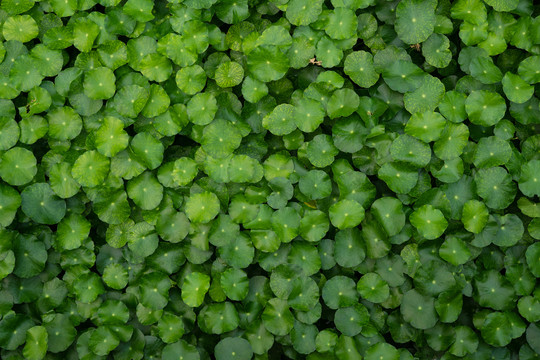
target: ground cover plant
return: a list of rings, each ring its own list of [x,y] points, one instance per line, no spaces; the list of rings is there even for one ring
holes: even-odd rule
[[[0,359],[164,360],[335,359],[398,360],[423,359],[537,359],[540,355],[540,161],[540,6],[531,0],[121,0],[1,0],[0,11]]]

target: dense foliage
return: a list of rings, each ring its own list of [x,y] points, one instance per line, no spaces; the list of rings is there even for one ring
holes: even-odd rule
[[[1,359],[163,360],[336,359],[397,360],[422,359],[537,359],[540,355],[540,113],[540,6],[531,0],[239,0],[1,0],[0,15],[0,355]]]

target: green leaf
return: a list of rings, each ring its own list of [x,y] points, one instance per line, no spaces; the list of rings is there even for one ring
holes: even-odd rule
[[[244,299],[247,295],[249,290],[249,281],[246,273],[239,269],[230,268],[223,272],[220,277],[220,284],[228,298],[235,301],[240,301]]]
[[[339,48],[336,45],[331,39],[327,37],[323,37],[317,44],[315,56],[322,64],[326,68],[330,68],[334,67],[339,64],[343,57],[343,51]]]
[[[353,306],[358,303],[358,296],[355,283],[351,278],[341,275],[337,275],[328,280],[324,285],[322,289],[322,297],[326,305],[331,309],[335,309]]]
[[[373,57],[370,53],[363,51],[358,51],[350,53],[346,58],[344,65],[344,72],[350,77],[353,82],[362,87],[368,88],[374,85],[379,78],[379,74],[375,70],[373,63]]]
[[[426,74],[417,66],[409,60],[399,59],[392,61],[381,69],[384,81],[393,90],[403,93],[416,90],[422,83]]]
[[[198,173],[198,167],[196,162],[190,158],[183,157],[176,160],[173,164],[172,174],[172,178],[175,184],[179,186],[185,186],[191,183]]]
[[[473,161],[474,165],[478,168],[486,168],[506,164],[510,158],[512,153],[512,150],[508,142],[503,140],[495,136],[482,138],[479,141]]]
[[[16,122],[12,119],[5,117],[0,117],[0,150],[7,150],[13,147],[17,142],[19,138],[20,132],[19,125],[18,127]]]
[[[281,51],[278,47],[272,46],[261,46],[256,48],[247,55],[247,66],[249,71],[256,79],[266,83],[267,82],[278,80],[282,78],[287,73],[289,66],[289,60]]]
[[[416,44],[425,41],[433,32],[436,22],[435,9],[437,5],[437,1],[427,0],[407,0],[399,3],[396,9],[396,20],[395,29],[400,39],[407,44]]]
[[[311,211],[306,211],[301,221],[300,228],[300,236],[306,240],[312,242],[316,242],[320,240],[325,236],[329,229],[330,224],[327,216],[324,212],[317,210]]]
[[[160,204],[163,197],[163,186],[158,181],[152,173],[148,171],[130,180],[127,184],[126,190],[129,197],[139,207],[144,210],[151,210],[156,208]]]
[[[147,117],[154,117],[165,113],[169,107],[171,100],[165,91],[162,87],[156,84],[152,84],[150,87],[150,96],[146,105],[142,110],[142,114]]]
[[[366,255],[365,246],[360,233],[357,228],[348,228],[337,233],[335,237],[334,254],[335,260],[340,266],[352,268],[358,266],[364,260]]]
[[[529,84],[534,84],[540,82],[540,73],[536,73],[536,65],[539,59],[538,56],[531,56],[526,58],[519,64],[518,71],[519,76]]]
[[[165,343],[173,343],[181,338],[184,333],[184,324],[182,318],[167,312],[165,312],[159,320],[157,325],[160,337]]]
[[[396,138],[391,144],[390,151],[393,160],[403,162],[418,168],[426,166],[431,159],[431,151],[430,146],[422,142],[411,136],[404,134]]]
[[[439,256],[444,260],[456,266],[464,264],[470,259],[471,253],[465,242],[459,238],[453,236],[449,236],[441,246],[439,250]]]
[[[419,113],[423,113],[435,110],[435,109],[441,101],[444,95],[445,89],[443,84],[439,79],[432,76],[425,76],[423,81],[417,89],[404,95],[404,101],[405,109],[412,114]]]
[[[34,326],[34,323],[27,315],[11,313],[3,317],[0,323],[0,346],[6,350],[14,350],[25,342],[26,336],[26,332]]]
[[[367,273],[361,277],[357,284],[357,289],[361,297],[371,302],[376,303],[381,303],[387,300],[390,295],[389,288],[387,283],[381,276],[376,273]]]
[[[489,168],[481,169],[475,174],[474,178],[477,188],[477,193],[485,202],[488,207],[495,209],[503,209],[510,205],[514,199],[517,190],[516,185],[512,180],[511,177],[505,169],[501,167],[493,167]]]
[[[433,149],[436,156],[443,160],[450,160],[455,159],[462,155],[468,143],[469,133],[469,128],[464,124],[447,123],[445,128],[441,134],[440,138],[433,144]]]
[[[529,268],[534,275],[538,277],[538,274],[540,274],[540,243],[535,243],[527,247],[526,254],[526,256],[527,264]]]
[[[540,173],[540,160],[534,159],[523,165],[521,169],[521,173],[518,184],[521,192],[525,195],[531,197],[535,195],[540,196],[540,176],[537,175]]]
[[[297,127],[302,131],[307,133],[315,131],[320,125],[323,121],[325,116],[325,110],[322,104],[318,101],[312,99],[306,98],[302,98],[297,102],[293,113],[295,122]]]
[[[334,318],[334,322],[337,330],[338,330],[343,334],[347,336],[355,336],[359,334],[362,330],[363,326],[368,324],[369,319],[369,314],[366,308],[361,304],[356,304],[355,306],[343,308],[339,308],[336,312]]]
[[[419,139],[427,143],[433,141],[438,140],[445,128],[446,121],[442,115],[436,112],[430,111],[419,113],[414,113],[406,124],[405,129],[406,133]]]
[[[356,111],[359,105],[359,97],[353,90],[349,89],[337,89],[333,94],[329,100],[327,104],[327,110],[328,116],[332,119],[339,117],[345,117],[351,115],[355,111]]]
[[[216,119],[204,128],[201,145],[206,152],[212,157],[220,159],[224,158],[230,155],[233,151],[239,147],[243,136],[238,132],[236,127],[230,122],[223,119]]]
[[[59,223],[64,216],[66,211],[66,204],[64,200],[58,198],[47,183],[36,183],[27,187],[22,191],[21,196],[22,211],[35,222],[50,225]]]
[[[0,166],[0,177],[6,182],[11,185],[20,186],[28,183],[33,179],[37,172],[37,161],[32,152],[26,149],[18,147],[14,147],[2,154]]]
[[[288,306],[286,301],[276,298],[268,300],[261,316],[261,318],[266,329],[271,333],[277,336],[282,336],[288,334],[292,329],[294,325],[294,318]]]
[[[74,280],[73,285],[73,291],[76,296],[77,300],[83,303],[89,304],[96,300],[98,296],[105,292],[103,285],[100,278],[96,273],[91,272],[87,272],[82,274]],[[59,336],[59,334],[54,336]]]
[[[27,144],[33,144],[38,140],[46,135],[48,131],[48,124],[46,120],[42,117],[38,116],[30,116],[23,119],[19,122],[20,130],[20,142]]]
[[[189,101],[187,105],[187,114],[189,117],[190,121],[197,125],[206,125],[212,122],[217,111],[217,101],[213,95],[209,93],[199,93],[192,97]]]
[[[33,360],[40,360],[44,358],[46,354],[47,350],[48,340],[48,334],[46,328],[42,326],[35,326],[27,330],[26,337],[26,342],[23,350],[23,354],[26,359]]]
[[[362,149],[363,145],[368,134],[368,130],[364,126],[359,120],[357,116],[353,115],[346,118],[339,119],[332,127],[332,135],[335,146],[341,151],[348,153],[354,153]]]
[[[201,192],[203,193],[194,194],[187,199],[185,209],[186,214],[191,221],[194,222],[206,223],[212,220],[219,213],[220,209],[219,199],[214,193],[210,192]]]
[[[165,346],[162,351],[162,360],[177,360],[180,356],[185,360],[200,360],[200,356],[198,351],[196,347],[192,345],[181,339],[174,343]]]
[[[354,12],[349,9],[341,7],[336,7],[328,16],[328,22],[325,28],[325,32],[332,38],[337,40],[341,40],[348,39],[352,37],[356,34],[357,24],[357,19]]]
[[[454,4],[452,5],[451,12],[451,16],[456,19],[464,20],[474,24],[479,25],[485,22],[487,17],[487,13],[486,8],[483,2],[479,0],[459,0]]]
[[[503,90],[505,94],[509,100],[515,103],[521,104],[527,102],[532,96],[534,92],[534,87],[530,85],[526,82],[518,75],[508,72],[507,72],[502,79]]]
[[[339,229],[343,229],[355,227],[363,220],[365,216],[365,212],[363,207],[357,202],[353,200],[344,199],[337,202],[330,207],[329,212],[330,219],[333,225]]]
[[[153,11],[152,12],[154,3],[149,0],[128,0],[123,7],[123,11],[128,15],[132,17],[136,20],[140,22],[148,22],[154,18]]]
[[[268,94],[268,88],[266,84],[247,75],[242,83],[242,94],[247,101],[251,103],[256,103],[263,98]]]
[[[99,67],[94,69],[93,69],[86,73],[85,74],[83,86],[85,95],[92,99],[109,99],[113,97],[116,91],[116,86],[115,84],[116,78],[112,70],[106,67]]]
[[[443,214],[440,210],[435,208],[431,205],[423,205],[414,211],[409,218],[411,223],[418,231],[422,236],[429,240],[435,239],[441,236],[447,228],[448,223]]]
[[[71,173],[73,177],[81,186],[90,187],[94,187],[102,184],[109,173],[110,165],[110,160],[93,149],[92,151],[87,151],[78,157],[73,166]]]
[[[47,119],[49,123],[49,130],[48,134],[53,138],[59,140],[71,140],[78,136],[82,129],[82,120],[78,113],[73,109],[69,107],[61,107],[53,110],[47,114]]]
[[[146,274],[142,277],[139,283],[139,297],[140,303],[144,306],[154,310],[158,310],[162,309],[167,305],[169,298],[169,291],[172,285],[168,276],[160,272],[155,271]]]
[[[506,346],[511,342],[512,338],[512,327],[508,318],[505,313],[498,312],[494,312],[487,315],[481,327],[481,333],[484,340],[489,344],[493,346]]]
[[[178,71],[175,78],[177,86],[181,90],[186,94],[193,95],[203,90],[206,84],[206,75],[204,69],[198,65],[194,65],[192,66],[183,68]]]
[[[492,84],[497,83],[501,81],[503,77],[502,73],[498,67],[494,64],[492,59],[488,56],[478,56],[473,59],[470,64],[469,68],[472,76],[479,80],[481,82],[485,84]]]
[[[94,143],[99,153],[108,157],[113,157],[128,146],[129,142],[129,136],[124,130],[124,123],[117,118],[108,116],[103,119],[102,125],[95,133],[95,138]]]
[[[0,184],[0,226],[6,227],[10,225],[13,221],[15,217],[16,213],[18,209],[21,205],[21,197],[19,193],[13,188],[4,184]]]
[[[452,54],[449,49],[450,43],[447,37],[444,35],[433,33],[423,44],[422,49],[422,53],[425,58],[427,63],[435,67],[440,68],[444,68],[449,65],[452,58]]]
[[[79,190],[80,186],[77,182],[72,176],[72,167],[67,163],[59,163],[52,166],[50,171],[49,178],[51,189],[61,198],[65,199],[74,196]]]
[[[103,275],[103,280],[106,285],[114,289],[119,290],[123,289],[127,285],[128,281],[128,274],[127,269],[123,266],[119,264],[111,263],[104,268]]]
[[[497,11],[503,11],[508,12],[513,10],[517,8],[520,1],[516,0],[485,0],[485,3],[491,6]]]
[[[238,1],[234,0],[226,0],[219,3],[216,8],[216,13],[219,19],[224,22],[228,24],[234,24],[246,19],[249,15],[248,2],[247,0],[242,0]]]
[[[33,7],[35,2],[32,0],[19,1],[17,0],[8,0],[2,2],[2,9],[6,11],[8,14],[12,15],[16,15],[22,13],[23,13],[29,10]]]
[[[262,123],[263,127],[269,130],[272,134],[280,136],[285,135],[290,133],[296,129],[296,124],[294,120],[294,106],[289,104],[280,104],[273,109],[273,111],[264,117]]]
[[[44,244],[38,241],[38,239],[34,236],[24,236],[19,234],[13,242],[13,250],[16,260],[15,267],[13,273],[21,278],[29,278],[37,275],[44,269],[48,256]]]
[[[305,195],[311,200],[315,200],[322,199],[330,195],[332,190],[332,186],[331,181],[329,177],[324,171],[318,170],[311,170],[301,177],[299,181],[299,188],[301,192]]]
[[[244,70],[241,65],[236,62],[226,62],[219,65],[215,73],[215,80],[218,85],[223,88],[232,87],[237,85],[241,83],[244,76]]]
[[[201,305],[204,299],[205,295],[208,290],[210,286],[210,277],[204,273],[194,272],[187,275],[184,279],[182,286],[182,299],[188,306],[193,307],[197,307]]]
[[[127,85],[119,89],[116,93],[113,99],[113,103],[116,110],[120,115],[132,118],[135,118],[142,111],[146,104],[149,98],[150,94],[148,90],[138,85],[133,84],[131,85]]]
[[[478,338],[476,334],[473,330],[466,326],[459,326],[454,329],[455,331],[455,341],[451,346],[449,350],[450,353],[456,356],[462,357],[468,354],[474,354],[478,347]]]
[[[120,343],[119,339],[115,335],[112,328],[107,326],[100,326],[94,330],[90,336],[89,343],[89,347],[93,354],[100,356],[105,356],[117,347]]]
[[[474,124],[484,126],[492,126],[498,123],[503,118],[506,111],[506,104],[503,98],[499,94],[486,90],[475,90],[470,93],[465,102],[465,108],[470,121]]]
[[[447,91],[439,105],[439,111],[445,118],[454,123],[458,123],[464,121],[467,116],[465,109],[465,102],[467,97],[465,94],[455,91]]]
[[[322,5],[323,1],[319,0],[314,1],[304,0],[291,0],[288,4],[286,12],[286,16],[290,23],[297,26],[308,25],[316,21],[322,10]]]
[[[495,310],[505,310],[510,309],[515,301],[515,292],[511,284],[504,277],[494,270],[490,270],[482,273],[477,276],[474,283],[475,291],[475,298],[479,304],[485,307],[489,307]]]
[[[57,228],[57,242],[61,249],[70,250],[75,249],[81,246],[83,242],[89,236],[91,225],[83,216],[76,214],[70,214],[70,215],[62,219]]]
[[[401,359],[399,352],[395,347],[389,344],[381,342],[374,345],[367,349],[364,358],[366,360],[375,360],[379,359],[388,360],[396,360]]]
[[[252,359],[253,355],[253,351],[251,346],[249,342],[243,338],[237,337],[228,337],[223,339],[215,346],[214,351],[216,355],[216,360],[248,360]]]
[[[33,39],[38,36],[39,31],[38,26],[35,20],[29,15],[16,15],[6,19],[3,25],[3,35],[6,41],[15,40],[24,43],[29,41]]]
[[[403,211],[402,203],[398,199],[390,197],[383,197],[374,201],[371,207],[371,213],[390,237],[398,234],[402,230],[405,225],[405,214]]]
[[[466,230],[476,234],[480,233],[486,225],[488,220],[489,212],[487,208],[484,203],[477,200],[468,200],[463,206],[461,220]]]
[[[322,168],[327,166],[331,164],[334,160],[334,156],[338,154],[338,149],[334,145],[332,139],[329,135],[324,135],[317,135],[308,143],[307,150],[307,157],[312,164],[317,167]]]
[[[434,326],[437,322],[438,317],[434,306],[434,300],[430,297],[422,295],[417,291],[413,289],[406,292],[403,296],[400,308],[401,313],[405,321],[409,322],[414,328],[426,330]]]
[[[73,44],[79,51],[84,52],[88,52],[92,50],[93,44],[95,40],[99,34],[99,26],[89,19],[85,18],[79,18],[73,25]]]
[[[160,165],[163,160],[164,152],[164,146],[156,137],[145,131],[137,133],[132,139],[131,142],[130,147],[133,152],[141,161],[147,168],[151,170],[156,169]]]
[[[379,178],[385,182],[392,191],[399,194],[406,194],[414,188],[418,181],[418,171],[412,167],[396,162],[387,162],[379,169],[378,174]]]

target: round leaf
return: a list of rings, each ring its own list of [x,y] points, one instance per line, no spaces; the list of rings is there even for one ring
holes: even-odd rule
[[[2,154],[0,166],[0,177],[9,184],[17,186],[27,184],[33,179],[37,172],[37,161],[32,152],[26,149],[18,147],[15,147]]]
[[[21,202],[23,212],[34,221],[38,223],[51,225],[56,224],[64,217],[66,210],[66,204],[64,200],[58,198],[47,183],[35,183],[25,188],[21,194]]]
[[[220,210],[220,206],[218,197],[214,193],[208,192],[201,192],[203,193],[194,194],[187,199],[185,207],[186,214],[191,221],[194,222],[206,223],[212,220],[218,214]]]
[[[355,227],[364,219],[365,213],[364,209],[357,201],[344,199],[334,204],[330,207],[329,212],[330,219],[333,225],[340,229],[343,229]]]
[[[116,78],[112,70],[108,68],[104,67],[99,67],[89,71],[85,74],[83,86],[85,95],[92,99],[108,99],[113,97],[116,91],[116,86],[115,84]]]
[[[216,360],[250,360],[253,356],[253,351],[251,346],[249,342],[243,338],[235,337],[228,337],[223,339],[216,345],[214,350],[216,355]]]
[[[437,313],[435,312],[434,301],[431,297],[423,296],[414,289],[406,292],[403,296],[400,308],[401,313],[405,321],[409,322],[414,327],[418,329],[428,329],[434,326],[437,322]]]
[[[408,0],[400,2],[396,9],[396,20],[395,29],[400,39],[407,44],[416,44],[425,41],[433,32],[436,22],[435,9],[437,5],[437,2],[432,0]]]
[[[441,236],[447,228],[448,223],[441,211],[435,208],[431,205],[423,205],[412,213],[409,218],[411,223],[419,232],[422,236],[429,240],[435,239]]]

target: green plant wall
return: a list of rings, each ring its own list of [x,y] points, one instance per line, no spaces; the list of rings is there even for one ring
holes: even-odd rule
[[[0,15],[0,359],[159,360],[364,360],[531,360],[540,357],[540,86],[540,5],[532,0],[55,0],[1,0]]]

